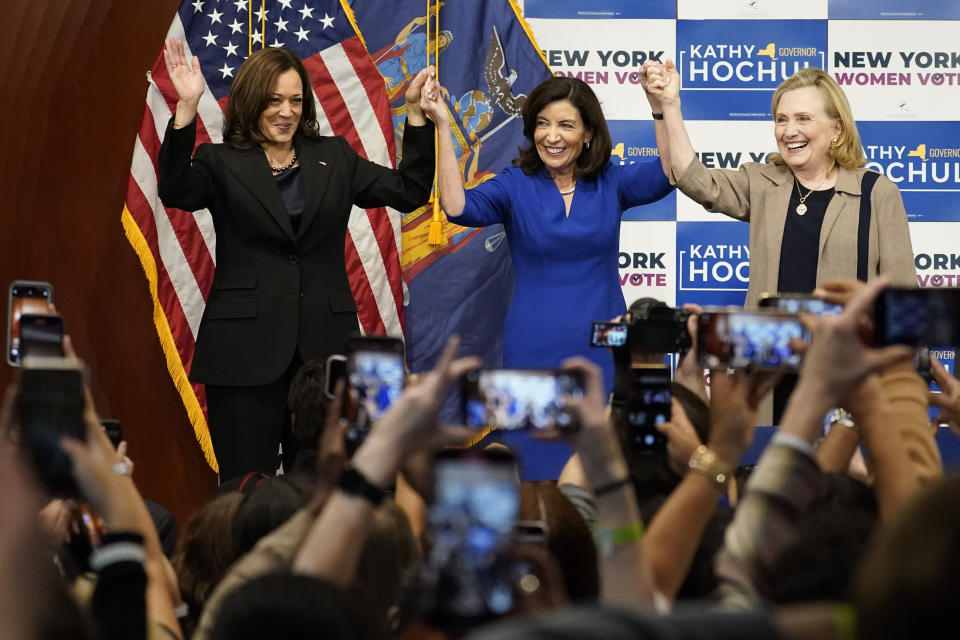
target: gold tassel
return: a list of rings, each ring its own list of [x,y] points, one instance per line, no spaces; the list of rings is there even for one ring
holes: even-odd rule
[[[446,244],[442,225],[444,217],[441,207],[437,171],[439,139],[437,130],[435,132],[435,169],[432,199],[432,217],[429,229],[428,240],[428,245],[432,247],[444,246]],[[433,40],[432,44],[430,38],[431,31],[430,8],[430,0],[427,1],[427,63],[430,64],[432,58],[436,74],[437,81],[439,82],[439,2],[437,2],[434,17],[435,21],[432,30]]]
[[[432,219],[430,225],[428,239],[428,244],[433,247],[446,245],[442,225],[444,214],[441,209],[439,199],[435,197],[433,201],[433,208]]]

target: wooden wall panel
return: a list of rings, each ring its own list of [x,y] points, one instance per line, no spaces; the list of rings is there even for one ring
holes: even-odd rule
[[[205,462],[166,367],[152,321],[152,307],[143,270],[125,238],[120,220],[133,145],[144,107],[146,78],[179,3],[174,0],[5,0],[3,9],[6,37],[0,40],[0,93],[7,108],[0,122],[0,175],[2,247],[0,254],[0,282],[4,291],[13,278],[48,280],[55,285],[57,306],[76,347],[91,368],[94,395],[101,415],[121,419],[136,467],[135,479],[143,494],[173,510],[182,528],[188,515],[214,493],[216,478]],[[13,372],[4,364],[0,373],[0,384],[12,382]]]

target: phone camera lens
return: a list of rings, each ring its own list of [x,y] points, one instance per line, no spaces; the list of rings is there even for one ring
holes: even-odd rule
[[[650,434],[648,434],[644,436],[644,443],[649,446],[651,446],[655,443],[655,439],[654,435]]]

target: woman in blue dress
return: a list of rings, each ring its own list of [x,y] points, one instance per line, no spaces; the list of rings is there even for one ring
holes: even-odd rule
[[[586,83],[575,78],[552,77],[533,89],[522,106],[523,130],[527,143],[509,169],[473,188],[465,191],[449,131],[449,115],[441,101],[430,102],[426,92],[422,105],[436,123],[439,133],[438,179],[442,204],[449,219],[461,225],[475,227],[502,223],[508,237],[515,273],[515,287],[503,331],[503,366],[511,368],[554,368],[569,356],[582,355],[601,365],[608,390],[612,384],[613,362],[609,351],[588,346],[592,321],[605,321],[626,312],[618,272],[620,220],[625,209],[659,200],[673,189],[663,172],[670,158],[621,165],[611,160],[611,139],[598,98]],[[658,146],[665,133],[655,98],[648,95],[654,114]]]

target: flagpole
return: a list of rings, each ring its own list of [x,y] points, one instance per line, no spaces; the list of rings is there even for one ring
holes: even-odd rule
[[[442,225],[444,215],[441,209],[438,179],[439,131],[435,129],[435,167],[432,204],[433,208],[428,237],[428,246],[443,246],[445,242]],[[436,0],[435,21],[433,32],[433,41],[432,50],[436,79],[439,84],[439,18],[440,0]],[[428,0],[426,17],[428,26],[427,33],[427,63],[429,67],[431,57],[430,24],[430,0]]]
[[[482,143],[488,138],[494,134],[498,131],[504,126],[510,122],[514,119],[518,117],[517,115],[510,115],[502,122],[498,125],[492,130],[486,133],[486,134],[478,140]]]

